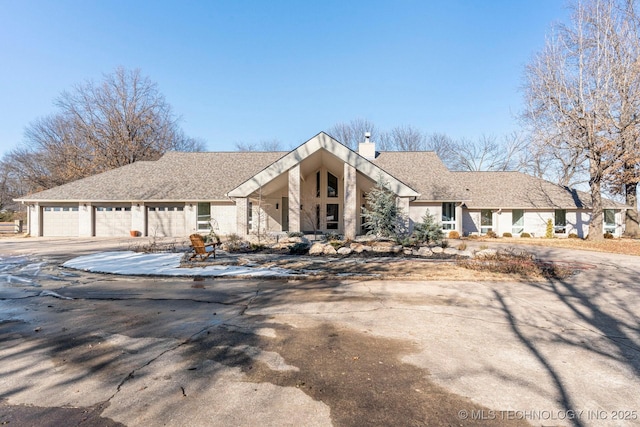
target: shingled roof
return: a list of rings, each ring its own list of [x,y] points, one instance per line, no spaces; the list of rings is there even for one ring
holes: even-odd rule
[[[470,201],[466,202],[467,207],[472,209],[493,208],[520,208],[524,209],[541,208],[573,209],[580,208],[591,209],[591,195],[585,192],[561,186],[548,181],[519,172],[451,172],[455,181],[460,183],[470,195]],[[603,198],[603,206],[607,208],[620,208],[624,206],[611,200]]]
[[[398,152],[391,151],[387,152],[380,152],[372,162],[421,194],[417,200],[428,201],[465,201],[469,199],[467,191],[456,180],[434,151]]]
[[[85,201],[108,202],[170,202],[227,200],[229,192],[288,154],[290,152],[203,152],[199,153],[169,152],[157,161],[142,161],[17,199],[17,201],[62,202],[81,202]],[[589,208],[591,204],[590,194],[564,187],[518,172],[450,172],[435,153],[426,152],[382,152],[371,162],[420,194],[417,201],[464,201],[469,208]],[[625,206],[603,198],[605,207],[620,208]]]
[[[88,201],[207,201],[227,199],[226,193],[284,155],[286,152],[207,152],[197,153],[169,152],[157,161],[142,161],[20,198],[18,201],[67,201],[71,202]]]

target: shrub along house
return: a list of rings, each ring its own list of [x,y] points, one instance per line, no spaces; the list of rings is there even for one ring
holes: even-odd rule
[[[171,152],[156,161],[142,161],[17,199],[28,206],[28,232],[33,236],[125,236],[136,230],[140,235],[182,237],[194,232],[207,233],[211,226],[220,235],[237,234],[241,236],[296,231],[311,232],[316,231],[337,233],[349,238],[364,234],[362,212],[367,192],[382,178],[396,195],[398,204],[407,215],[409,229],[428,211],[441,221],[444,232],[455,230],[463,234],[483,234],[490,230],[499,234],[510,232],[516,235],[525,232],[544,235],[547,219],[552,219],[557,235],[565,236],[572,232],[584,237],[590,220],[589,195],[517,172],[453,172],[448,170],[434,152],[376,152],[374,143],[365,138],[356,152],[322,132],[290,152],[216,152],[194,153]],[[621,235],[624,205],[606,200],[605,227],[615,235]]]

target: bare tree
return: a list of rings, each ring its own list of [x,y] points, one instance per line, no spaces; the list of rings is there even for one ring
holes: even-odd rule
[[[357,150],[359,142],[363,142],[365,133],[368,132],[371,134],[371,141],[378,141],[378,131],[375,125],[367,119],[358,118],[347,123],[343,122],[334,125],[326,132],[330,135],[346,146],[352,149]]]
[[[420,151],[425,150],[425,137],[423,133],[416,128],[409,125],[405,125],[403,126],[398,126],[387,132],[380,133],[378,141],[377,141],[380,145],[381,150],[388,151]]]
[[[12,200],[27,192],[26,191],[24,184],[16,172],[16,168],[12,164],[6,156],[0,162],[0,211],[6,210],[10,212],[18,212],[22,210],[20,205]]]
[[[245,152],[252,151],[261,151],[268,152],[279,151],[283,151],[283,146],[280,140],[276,139],[272,139],[268,140],[263,140],[258,143],[252,143],[236,142],[235,145],[237,151]]]
[[[453,139],[444,133],[433,133],[425,137],[425,150],[434,151],[447,167],[453,170],[453,166],[457,157],[457,145]]]
[[[584,157],[588,163],[589,182],[592,204],[592,211],[588,239],[598,240],[603,238],[602,188],[606,178],[613,173],[620,160],[622,142],[614,130],[613,124],[617,123],[619,129],[625,128],[621,119],[624,110],[615,89],[617,68],[616,57],[612,51],[617,42],[618,35],[611,21],[618,21],[616,0],[593,0],[576,6],[569,26],[559,25],[545,47],[526,68],[526,79],[525,92],[528,105],[524,118],[531,129],[537,144],[546,144],[561,157],[565,152],[570,159]]]
[[[512,133],[503,137],[501,142],[496,136],[488,136],[484,135],[476,140],[462,139],[450,147],[455,151],[450,154],[451,160],[449,161],[452,169],[466,171],[498,171],[517,170],[521,168],[521,157],[525,143],[524,137],[517,133]]]
[[[186,136],[178,126],[178,120],[155,84],[141,74],[139,70],[128,71],[119,67],[111,74],[105,75],[103,82],[97,83],[91,81],[76,86],[70,91],[63,92],[55,103],[59,112],[32,122],[25,131],[25,146],[12,151],[8,155],[20,175],[28,184],[30,191],[40,190],[141,160],[155,160],[168,151],[197,151],[203,148],[202,142]]]
[[[609,34],[607,48],[610,58],[613,108],[609,109],[610,130],[613,140],[617,141],[618,157],[613,159],[617,162],[611,175],[606,177],[609,188],[616,194],[624,194],[627,206],[625,222],[625,234],[630,237],[640,237],[638,209],[637,188],[640,181],[640,17],[637,10],[638,5],[636,1],[628,0],[623,2],[609,1],[604,4],[605,10],[608,14],[599,22],[600,30]]]
[[[571,188],[582,186],[588,183],[588,172],[587,163],[583,152],[579,150],[571,151],[560,151],[554,148],[554,144],[544,143],[544,135],[537,138],[532,139],[536,142],[531,142],[527,145],[528,155],[523,157],[521,164],[522,170],[536,177],[548,180],[552,182],[557,182],[559,185]]]

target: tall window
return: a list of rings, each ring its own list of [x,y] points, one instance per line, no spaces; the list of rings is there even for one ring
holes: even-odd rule
[[[554,215],[555,223],[554,229],[555,233],[561,234],[565,234],[566,232],[566,210],[562,209],[556,209]]]
[[[338,178],[332,174],[328,172],[327,173],[327,197],[338,197]]]
[[[481,234],[485,234],[489,231],[493,231],[493,214],[492,210],[488,209],[484,209],[482,210],[481,211]]]
[[[316,174],[316,198],[319,198],[321,195],[321,175],[320,171],[317,171]]]
[[[455,230],[456,226],[455,203],[445,202],[447,203],[442,203],[442,230]]]
[[[197,208],[197,231],[209,232],[211,225],[210,226],[211,217],[211,210],[210,212],[211,207],[210,203],[198,203]]]
[[[524,210],[520,209],[514,209],[512,212],[512,234],[521,234],[524,230]]]
[[[339,223],[339,204],[327,204],[327,229],[333,229],[337,230]]]
[[[614,234],[616,230],[615,215],[615,210],[613,209],[604,209],[603,211],[604,223],[604,232]]]

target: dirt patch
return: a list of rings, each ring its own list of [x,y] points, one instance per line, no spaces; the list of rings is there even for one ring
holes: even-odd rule
[[[398,340],[385,339],[347,329],[340,329],[328,324],[308,329],[298,329],[279,325],[267,324],[277,331],[275,339],[218,327],[201,340],[190,345],[194,356],[215,361],[227,366],[239,368],[246,374],[248,381],[259,383],[266,382],[285,387],[296,387],[316,400],[324,402],[330,407],[332,420],[335,426],[384,426],[395,425],[416,426],[421,425],[458,426],[465,425],[502,426],[529,425],[520,421],[501,417],[499,412],[484,408],[429,381],[427,372],[415,366],[401,361],[402,356],[415,351],[410,343]],[[251,356],[257,346],[263,352],[275,352],[284,359],[287,369],[276,369]],[[472,420],[463,417],[471,412],[476,413],[495,414],[495,419]]]

